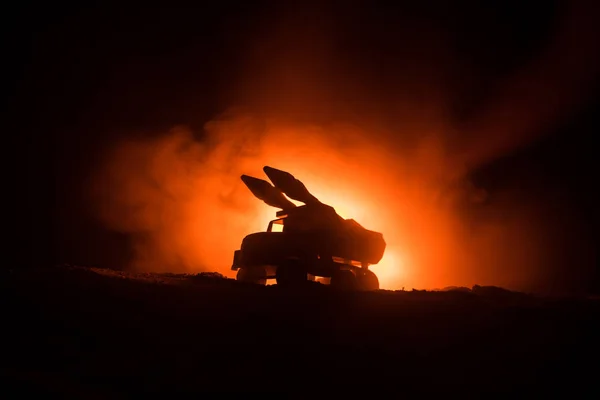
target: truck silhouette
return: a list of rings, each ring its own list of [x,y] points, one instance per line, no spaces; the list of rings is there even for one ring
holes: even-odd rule
[[[319,276],[336,288],[352,290],[379,290],[379,282],[377,276],[369,269],[370,265],[378,263],[382,259],[386,246],[382,233],[368,230],[352,219],[345,219],[338,215],[333,207],[322,203],[306,189],[303,183],[287,172],[266,166],[262,169],[273,183],[243,174],[241,179],[255,196],[267,204],[281,210],[276,212],[276,219],[269,222],[266,232],[260,232],[249,234],[243,239],[239,250],[234,251],[232,269],[237,271],[236,279],[240,281],[264,285],[268,279],[276,279],[278,286],[299,286]],[[289,198],[305,204],[297,207]],[[273,230],[278,225],[279,230]]]

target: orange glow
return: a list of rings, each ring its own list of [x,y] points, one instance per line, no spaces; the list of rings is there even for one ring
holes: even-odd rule
[[[380,263],[371,267],[371,270],[376,273],[381,282],[386,285],[390,282],[400,282],[403,278],[403,271],[404,265],[402,257],[395,253],[393,248],[391,251],[387,251]]]
[[[200,133],[179,127],[158,135],[117,142],[90,181],[91,213],[109,229],[128,234],[134,250],[130,267],[138,271],[179,272],[217,271],[232,277],[232,254],[246,234],[265,230],[276,211],[252,196],[240,179],[241,173],[264,178],[262,167],[268,165],[288,171],[301,180],[316,197],[335,208],[339,214],[383,234],[388,246],[382,262],[372,268],[378,275],[383,289],[423,289],[449,286],[494,285],[520,289],[546,275],[547,261],[552,257],[550,228],[555,224],[540,208],[554,199],[540,199],[515,183],[489,193],[470,182],[468,169],[484,165],[535,139],[567,112],[571,112],[576,98],[594,85],[587,84],[596,65],[581,57],[596,42],[578,40],[572,29],[580,20],[567,18],[555,41],[507,80],[494,85],[499,90],[464,115],[455,115],[455,101],[481,81],[468,65],[464,75],[445,33],[428,27],[428,35],[414,35],[414,27],[407,26],[406,39],[417,38],[414,46],[401,43],[393,50],[402,61],[380,76],[362,75],[362,62],[353,62],[336,52],[347,39],[336,35],[337,18],[326,18],[319,8],[315,15],[291,12],[269,21],[257,37],[239,35],[244,54],[219,94],[220,103],[249,107],[256,115],[236,109],[212,119]]]
[[[105,165],[99,170],[91,192],[96,214],[109,228],[132,234],[135,256],[131,265],[134,270],[184,272],[217,271],[231,277],[235,274],[230,268],[234,250],[238,249],[243,237],[250,233],[265,230],[277,211],[252,196],[240,179],[242,173],[266,179],[261,168],[268,165],[293,173],[321,201],[334,207],[342,217],[354,219],[366,228],[382,232],[388,246],[380,264],[370,267],[378,275],[382,289],[432,288],[455,285],[494,284],[509,286],[519,277],[504,274],[505,265],[525,269],[526,264],[539,261],[539,254],[533,251],[531,227],[521,222],[520,214],[505,213],[500,220],[472,227],[461,217],[457,206],[482,195],[447,164],[440,143],[429,134],[417,145],[395,150],[381,138],[391,137],[390,133],[341,124],[324,126],[302,124],[273,119],[262,119],[246,114],[227,114],[206,124],[206,137],[198,141],[188,129],[175,129],[157,138],[119,143],[107,157]],[[524,237],[529,247],[523,250]]]

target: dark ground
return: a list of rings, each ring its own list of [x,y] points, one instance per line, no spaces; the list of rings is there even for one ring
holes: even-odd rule
[[[598,350],[595,345],[600,329],[595,323],[599,315],[600,303],[597,299],[549,299],[491,288],[462,292],[383,291],[367,293],[336,293],[317,283],[302,292],[285,292],[274,286],[263,287],[247,286],[220,277],[137,275],[94,269],[63,266],[58,268],[7,270],[0,281],[3,312],[3,354],[1,361],[4,394],[48,393],[79,398],[117,398],[145,394],[173,394],[179,392],[275,391],[316,396],[325,393],[380,393],[392,396],[461,393],[461,397],[508,393],[527,395],[556,394],[558,389],[566,389],[565,396],[580,393],[593,397],[598,394],[597,377]]]

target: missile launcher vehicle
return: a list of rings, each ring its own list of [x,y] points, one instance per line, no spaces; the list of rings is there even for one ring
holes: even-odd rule
[[[268,205],[280,209],[276,214],[276,219],[269,222],[266,232],[260,232],[249,234],[243,239],[239,250],[234,251],[232,270],[237,271],[236,279],[239,281],[265,285],[268,279],[276,279],[278,286],[298,286],[316,278],[328,282],[336,288],[354,290],[379,290],[378,277],[369,269],[370,265],[377,264],[383,257],[386,245],[382,234],[365,228],[352,219],[345,219],[338,215],[334,208],[321,202],[307,190],[303,183],[287,172],[266,166],[262,169],[273,183],[243,174],[241,179],[253,194]],[[289,198],[305,204],[297,207]]]

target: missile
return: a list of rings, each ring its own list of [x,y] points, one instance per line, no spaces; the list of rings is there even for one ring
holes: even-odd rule
[[[295,207],[297,206],[286,198],[280,189],[276,188],[267,181],[246,175],[242,175],[241,178],[245,184],[254,195],[256,197],[271,206],[282,209],[287,209]]]
[[[276,188],[280,189],[282,192],[290,198],[308,204],[314,204],[321,202],[309,192],[303,183],[287,172],[266,166],[263,169]]]

